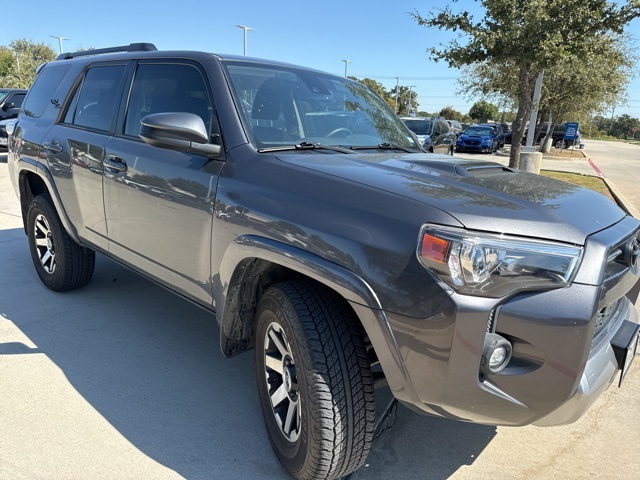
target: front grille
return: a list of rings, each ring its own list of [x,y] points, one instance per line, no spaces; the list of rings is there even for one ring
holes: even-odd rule
[[[599,311],[594,320],[595,324],[594,335],[594,344],[596,344],[602,335],[606,336],[606,333],[617,323],[613,320],[619,316],[621,307],[624,299],[622,298],[604,307]]]

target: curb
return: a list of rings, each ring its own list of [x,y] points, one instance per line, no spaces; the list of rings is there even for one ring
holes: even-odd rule
[[[640,212],[633,207],[630,202],[629,203],[618,189],[608,178],[604,177],[599,177],[603,180],[616,200],[619,206],[628,214],[640,220]]]

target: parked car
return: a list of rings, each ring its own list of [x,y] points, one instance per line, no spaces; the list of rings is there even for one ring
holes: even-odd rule
[[[504,134],[504,143],[507,144],[511,144],[512,138],[512,132],[510,124],[504,123],[499,124],[502,126]]]
[[[458,137],[456,144],[456,152],[463,152],[468,151],[473,152],[491,153],[497,151],[499,147],[501,139],[498,129],[491,125],[472,125],[463,131]]]
[[[27,90],[22,89],[0,88],[0,120],[3,120],[17,117],[21,106],[25,97]]]
[[[409,129],[415,133],[421,143],[424,150],[431,153],[440,153],[453,155],[456,135],[447,122],[441,117],[428,118],[426,117],[402,117],[402,121],[406,124]]]
[[[451,129],[456,135],[457,137],[463,130],[463,128],[460,122],[456,120],[446,120]]]
[[[337,479],[364,465],[375,432],[375,387],[387,385],[399,401],[424,414],[491,425],[559,425],[576,421],[616,377],[622,380],[633,360],[640,326],[630,295],[638,280],[639,222],[597,192],[493,163],[425,154],[392,109],[364,85],[343,77],[273,61],[198,52],[159,52],[151,43],[63,54],[40,69],[9,140],[8,171],[20,204],[32,262],[42,283],[57,292],[86,286],[94,273],[96,251],[110,257],[206,309],[220,326],[220,347],[227,357],[254,350],[258,399],[274,453],[289,473],[300,479]],[[487,150],[497,146],[496,134],[490,127],[475,126],[459,137],[483,143],[472,131],[488,132]]]
[[[9,119],[0,120],[0,150],[6,150],[8,145],[8,137],[12,132],[12,128],[17,119],[14,118],[7,118]]]
[[[555,127],[551,134],[552,136],[552,145],[556,148],[567,148],[573,145],[573,142],[564,139],[564,136],[566,128],[566,123],[558,123]],[[547,129],[548,123],[543,123],[539,134],[534,143],[540,143],[547,133]],[[576,146],[580,144],[580,140],[581,134],[579,129],[577,133],[577,138],[575,142]],[[528,129],[524,132],[523,144],[526,140]]]

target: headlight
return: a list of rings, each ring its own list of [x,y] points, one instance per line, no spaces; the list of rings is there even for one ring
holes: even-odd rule
[[[568,286],[573,277],[582,255],[582,247],[510,236],[468,231],[463,229],[426,224],[422,229],[417,252],[419,261],[454,289],[462,294],[499,298],[521,290],[538,290]]]
[[[482,144],[489,144],[493,141],[489,138],[485,138],[481,140]]]

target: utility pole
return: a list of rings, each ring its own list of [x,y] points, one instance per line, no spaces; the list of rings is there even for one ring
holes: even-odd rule
[[[59,39],[59,51],[61,55],[63,52],[62,40],[68,40],[70,39],[61,36],[51,35],[50,36],[50,37]]]
[[[349,63],[351,63],[350,60],[342,60],[345,64],[345,74],[344,72],[345,79],[347,76],[347,68]]]
[[[537,121],[537,118],[542,86],[544,71],[542,71],[539,75],[536,81],[535,85],[532,109],[527,133],[526,146],[533,148],[534,143],[535,139],[535,129]]]
[[[252,31],[255,29],[242,25],[236,25],[236,27],[243,29],[244,33],[244,56],[247,56],[247,31]]]

